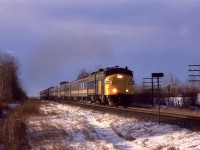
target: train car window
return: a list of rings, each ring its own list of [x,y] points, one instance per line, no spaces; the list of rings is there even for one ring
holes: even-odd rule
[[[84,82],[84,89],[87,89],[87,82]]]
[[[80,90],[84,90],[85,84],[85,82],[81,82],[80,84],[79,82],[79,88]]]
[[[95,88],[95,81],[91,81],[93,82],[88,82],[88,88],[91,89]]]
[[[82,83],[79,83],[79,90],[82,90]]]
[[[82,90],[86,89],[87,82],[80,82],[79,85],[79,89]]]
[[[69,87],[66,87],[66,91],[69,91]]]

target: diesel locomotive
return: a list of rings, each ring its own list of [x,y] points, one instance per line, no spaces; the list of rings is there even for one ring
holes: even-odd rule
[[[134,87],[133,72],[126,67],[121,69],[118,65],[114,67],[103,69],[99,69],[99,71],[91,73],[91,74],[87,76],[77,80],[70,82],[62,82],[57,86],[51,87],[40,92],[40,98],[42,99],[75,100],[73,101],[80,100],[84,101],[95,102],[101,104],[109,105],[114,106],[122,105],[123,106],[128,106],[131,102],[132,97],[134,93]]]

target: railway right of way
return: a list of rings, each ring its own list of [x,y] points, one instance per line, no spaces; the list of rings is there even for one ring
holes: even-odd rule
[[[159,113],[157,108],[144,108],[130,107],[126,108],[120,107],[114,107],[102,105],[79,102],[63,101],[61,103],[69,105],[78,106],[79,106],[86,109],[92,109],[98,111],[110,113],[120,115],[127,117],[134,117],[143,121],[151,121],[160,123],[164,123],[181,126],[181,127],[188,128],[194,130],[200,130],[200,116],[196,115],[189,114],[185,114],[180,112],[173,113],[175,112],[167,112],[167,110],[163,109],[162,108],[160,112],[160,116],[159,118]]]

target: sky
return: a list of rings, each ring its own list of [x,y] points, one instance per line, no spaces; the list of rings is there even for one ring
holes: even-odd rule
[[[150,77],[152,72],[162,72],[166,74],[172,74],[184,82],[188,76],[188,64],[199,64],[200,48],[200,0],[83,0],[0,0],[0,50],[10,53],[18,59],[21,67],[21,77],[24,88],[30,96],[36,95],[39,91],[58,84],[63,81],[71,81],[75,80],[80,70],[84,68],[92,72],[99,66],[104,68],[118,65],[122,67],[128,66],[134,73],[135,80],[138,82],[146,77]]]

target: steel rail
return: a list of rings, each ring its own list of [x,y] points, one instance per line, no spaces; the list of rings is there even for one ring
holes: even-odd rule
[[[153,109],[152,111],[152,109],[142,108],[130,107],[126,108],[120,107],[115,107],[104,105],[92,104],[80,102],[74,102],[68,101],[66,102],[65,100],[65,103],[74,104],[76,104],[88,106],[92,108],[92,107],[99,108],[97,107],[102,108],[104,108],[114,110],[122,111],[127,113],[131,112],[129,113],[138,113],[146,115],[156,115],[156,116],[158,115],[158,111],[157,109]],[[176,118],[181,119],[189,120],[200,121],[200,116],[189,115],[187,114],[182,114],[170,112],[164,112],[162,109],[161,112],[160,116],[163,117],[168,117],[176,119]]]

